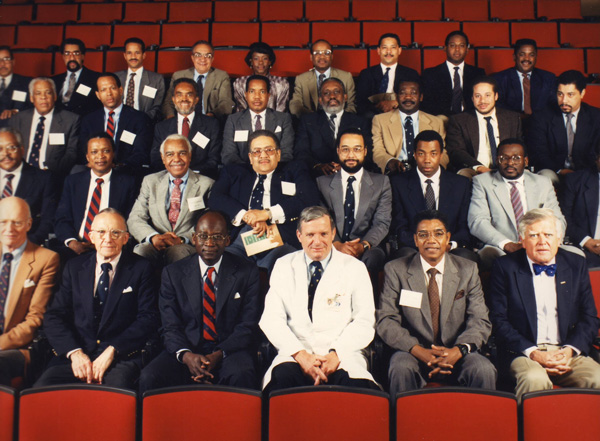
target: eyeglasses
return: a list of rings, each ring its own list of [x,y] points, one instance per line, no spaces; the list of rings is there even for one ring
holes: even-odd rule
[[[418,239],[423,240],[425,240],[432,236],[437,239],[441,239],[442,238],[447,234],[445,230],[440,229],[436,229],[438,230],[430,231],[420,231],[416,233]]]
[[[105,230],[91,230],[92,233],[98,234],[101,238],[105,237],[107,233],[109,233],[112,240],[117,240],[122,236],[125,234],[128,234],[128,232],[123,230],[109,230],[111,231]]]
[[[63,55],[67,57],[72,55],[77,57],[78,56],[79,56],[83,53],[80,51],[65,51],[64,50]]]
[[[497,157],[497,161],[500,163],[507,163],[512,161],[513,163],[517,163],[522,161],[523,157],[519,155],[509,156],[501,155]]]
[[[13,225],[15,228],[20,229],[24,227],[26,225],[27,221],[22,221],[4,220],[0,220],[0,228],[4,228],[9,225]]]
[[[5,153],[3,152],[9,153],[13,153],[17,151],[20,147],[21,146],[15,145],[9,145],[4,147],[0,146],[0,153]]]
[[[220,244],[218,243],[222,243],[226,240],[227,236],[220,234],[209,235],[204,233],[196,233],[194,235],[198,241],[198,242],[203,243],[204,243],[210,240],[215,243]]]
[[[2,57],[4,58],[0,58],[0,62],[2,62],[9,63],[13,61],[14,60],[10,57]]]
[[[328,56],[332,55],[332,51],[330,50],[316,50],[311,53],[315,56],[320,55],[324,55]]]
[[[212,53],[208,53],[204,54],[202,53],[196,52],[192,54],[193,57],[197,59],[202,58],[210,59],[213,58],[213,54]]]
[[[254,150],[250,152],[251,155],[256,158],[260,157],[263,154],[261,153],[265,153],[269,156],[271,156],[275,155],[278,149],[274,148],[267,148],[259,150]]]
[[[357,147],[353,147],[352,148],[348,147],[342,147],[338,150],[343,154],[346,155],[352,152],[356,154],[360,154],[364,149],[363,147]]]

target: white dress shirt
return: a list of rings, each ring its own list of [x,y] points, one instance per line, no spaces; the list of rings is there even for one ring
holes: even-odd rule
[[[15,170],[10,172],[0,169],[0,194],[6,186],[7,181],[6,174],[13,174],[14,176],[11,181],[11,185],[13,190],[13,196],[14,196],[17,188],[20,181],[23,167],[23,161]]]
[[[389,79],[386,91],[386,93],[394,93],[395,74],[398,63],[395,63],[395,64],[391,66],[387,66],[380,62],[380,66],[382,70],[382,73],[384,76],[386,71],[389,67],[389,73],[388,75]]]
[[[398,158],[400,161],[409,160],[406,147],[405,124],[405,120],[407,116],[410,116],[412,120],[413,130],[414,137],[416,138],[419,133],[419,115],[420,111],[414,112],[413,114],[409,115],[399,110],[402,126],[403,131],[402,144],[402,149]],[[413,147],[416,148],[416,145]]]
[[[485,116],[478,112],[476,114],[478,122],[479,136],[479,149],[477,157],[477,161],[486,167],[490,168],[492,165],[492,159],[490,143],[488,138],[487,125],[487,121],[483,118],[492,116],[491,122],[490,120],[494,133],[494,137],[496,141],[496,145],[497,147],[500,141],[497,117],[496,116],[496,109],[494,108],[491,113]],[[472,167],[475,169],[481,165],[479,165]]]
[[[177,113],[177,133],[181,135],[182,133],[182,127],[184,119],[187,117],[188,119],[190,130],[190,134],[191,132],[191,127],[195,116],[195,112],[193,112],[186,116]]]
[[[426,287],[428,288],[431,276],[427,272],[430,268],[434,268],[439,272],[436,276],[436,280],[438,287],[439,296],[441,301],[442,297],[443,277],[445,265],[445,254],[439,263],[435,266],[430,265],[420,254],[421,263],[423,268],[425,280]]]
[[[272,217],[272,223],[282,224],[285,223],[285,214],[282,207],[279,204],[271,206],[271,202],[270,193],[272,178],[274,170],[266,175],[263,185],[264,190],[263,195],[263,209],[270,209]],[[249,210],[241,209],[231,223],[235,226],[239,226],[242,224],[242,220],[245,214]],[[257,173],[252,189],[255,188],[259,181],[258,175]],[[252,191],[247,205],[249,208],[252,196]]]
[[[360,201],[360,192],[362,179],[364,172],[364,168],[361,168],[359,171],[352,175],[357,179],[352,183],[352,187],[354,192],[355,203],[355,207],[354,212],[356,217]],[[348,179],[351,175],[343,169],[340,169],[342,185],[342,193],[343,203],[345,203],[346,197],[346,191],[347,187]]]

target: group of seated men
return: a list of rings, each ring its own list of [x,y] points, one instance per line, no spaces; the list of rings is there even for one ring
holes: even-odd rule
[[[253,74],[231,81],[227,73],[212,67],[215,53],[209,42],[200,41],[192,47],[192,68],[174,73],[168,89],[162,76],[144,69],[145,47],[142,39],[128,39],[124,48],[128,71],[101,74],[84,68],[85,44],[69,38],[60,46],[67,71],[52,78],[27,79],[11,72],[14,62],[10,48],[0,46],[0,241],[0,385],[24,374],[31,355],[27,348],[41,325],[55,355],[34,386],[85,381],[144,391],[177,384],[214,383],[250,388],[260,387],[256,350],[262,331],[278,353],[261,383],[266,390],[321,383],[388,389],[393,394],[422,387],[432,379],[494,390],[499,370],[516,380],[516,395],[560,385],[600,388],[600,365],[589,357],[599,326],[587,269],[600,263],[599,191],[600,149],[600,110],[582,102],[587,82],[580,72],[569,70],[557,77],[536,67],[536,41],[519,39],[514,48],[515,67],[491,76],[464,61],[469,48],[467,35],[455,30],[445,40],[447,61],[421,74],[398,63],[401,42],[395,34],[382,34],[377,51],[382,63],[362,70],[355,87],[351,74],[332,67],[333,47],[325,40],[314,41],[309,52],[314,68],[296,77],[290,101],[288,80],[268,74],[276,56],[266,43],[253,43],[245,60]],[[387,386],[376,384],[362,352],[376,334],[394,351],[389,363]],[[160,330],[163,350],[150,362],[141,352]],[[259,267],[270,274],[269,292],[264,300],[259,294]],[[492,332],[499,350],[495,365],[483,354]],[[492,272],[485,297],[478,271]],[[383,287],[376,281],[383,268]]]

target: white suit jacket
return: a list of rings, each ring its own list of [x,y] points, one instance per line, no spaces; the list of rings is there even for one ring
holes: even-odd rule
[[[357,259],[339,252],[332,247],[333,254],[317,287],[313,305],[313,322],[308,315],[308,270],[303,250],[289,254],[277,260],[270,279],[270,288],[265,300],[265,307],[259,325],[271,343],[277,348],[278,352],[263,381],[263,388],[270,382],[272,369],[279,364],[286,362],[294,362],[292,355],[303,349],[310,353],[326,355],[331,348],[335,349],[340,360],[339,369],[345,369],[351,378],[374,379],[367,369],[367,361],[361,351],[374,339],[375,310],[371,283],[365,265]]]

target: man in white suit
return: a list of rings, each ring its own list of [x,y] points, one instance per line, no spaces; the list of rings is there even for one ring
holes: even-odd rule
[[[298,386],[326,384],[370,388],[378,388],[367,368],[367,361],[361,352],[374,338],[375,312],[371,285],[365,265],[351,256],[339,252],[331,245],[336,232],[334,222],[327,209],[320,207],[308,207],[302,211],[298,223],[297,235],[303,250],[284,256],[275,263],[270,282],[270,289],[266,297],[264,311],[259,325],[278,353],[262,382],[266,392]]]
[[[135,253],[147,258],[159,265],[172,263],[194,253],[195,249],[191,244],[197,216],[206,205],[213,180],[189,170],[191,159],[191,146],[187,138],[178,134],[172,134],[165,139],[160,148],[161,156],[166,170],[149,175],[144,178],[139,195],[131,211],[128,221],[129,231],[139,243],[134,249]]]
[[[525,169],[528,165],[528,158],[525,146],[518,138],[508,138],[499,144],[497,152],[498,171],[490,173],[484,173],[474,177],[472,195],[468,216],[468,225],[472,234],[485,245],[479,252],[484,269],[490,269],[495,259],[500,256],[522,249],[516,224],[527,211],[537,208],[549,208],[565,226],[565,220],[560,209],[554,189],[550,180],[546,177],[534,174]]]

